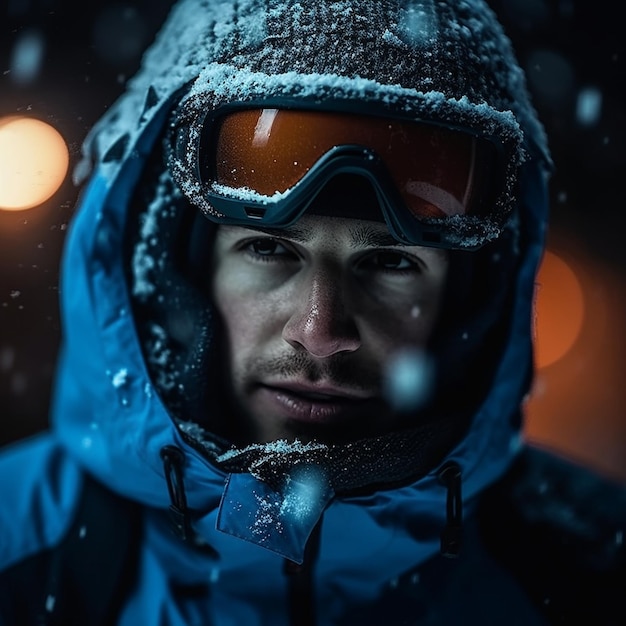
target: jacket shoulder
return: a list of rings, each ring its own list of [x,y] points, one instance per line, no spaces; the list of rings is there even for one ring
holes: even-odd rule
[[[485,544],[494,557],[509,569],[553,623],[574,624],[587,619],[591,623],[606,625],[626,623],[626,608],[622,599],[626,583],[626,547],[623,540],[626,527],[626,487],[547,450],[529,446],[524,449],[508,473],[484,495],[477,511]]]
[[[72,459],[68,456],[50,433],[43,433],[34,437],[8,445],[0,453],[0,571],[18,561],[56,544],[66,532],[76,508],[82,482],[82,472]]]
[[[67,521],[63,534],[54,543],[43,545],[20,558],[8,567],[0,570],[0,623],[58,626],[103,626],[114,623],[128,592],[133,586],[137,561],[141,520],[140,506],[116,494],[87,474],[82,474],[78,501]],[[38,514],[36,504],[31,513]]]

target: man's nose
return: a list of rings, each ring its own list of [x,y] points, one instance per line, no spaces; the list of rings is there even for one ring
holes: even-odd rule
[[[349,312],[350,307],[346,301],[349,296],[345,291],[336,276],[323,272],[317,272],[312,276],[302,277],[302,281],[294,296],[291,314],[283,329],[282,338],[295,348],[302,347],[314,357],[323,358],[340,353],[356,351],[362,345],[355,320]]]

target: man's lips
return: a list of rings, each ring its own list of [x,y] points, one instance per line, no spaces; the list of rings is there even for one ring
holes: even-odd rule
[[[372,394],[361,390],[343,387],[327,383],[310,383],[291,381],[286,381],[282,382],[270,382],[262,384],[262,386],[305,397],[338,401],[357,401],[371,398]]]
[[[365,403],[374,399],[373,395],[364,391],[349,389],[327,384],[310,384],[295,382],[278,382],[276,383],[260,384],[257,389],[259,398],[264,407],[286,418],[304,422],[317,423],[329,423],[354,414],[354,411]]]

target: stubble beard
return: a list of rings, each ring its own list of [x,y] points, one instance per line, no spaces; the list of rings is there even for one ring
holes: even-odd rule
[[[296,351],[292,353],[269,357],[254,357],[243,361],[237,369],[230,363],[228,368],[224,368],[224,385],[229,401],[229,423],[236,426],[231,432],[230,437],[238,445],[267,442],[282,439],[289,441],[316,442],[331,444],[353,440],[370,435],[382,418],[381,412],[389,412],[380,398],[381,376],[372,366],[359,363],[349,355],[335,355],[321,362],[315,360],[306,353]],[[272,416],[258,415],[251,404],[254,391],[265,381],[296,381],[314,383],[322,380],[340,388],[373,396],[376,398],[352,418],[339,425],[318,425],[291,423],[287,424]]]

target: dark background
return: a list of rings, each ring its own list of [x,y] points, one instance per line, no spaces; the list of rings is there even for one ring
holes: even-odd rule
[[[549,136],[556,168],[551,188],[553,210],[549,240],[550,248],[566,259],[577,272],[586,296],[585,324],[576,345],[562,360],[539,371],[537,388],[529,406],[528,437],[557,448],[626,481],[626,386],[623,381],[626,362],[626,278],[626,251],[623,241],[626,223],[625,166],[626,109],[624,105],[626,66],[622,23],[611,0],[492,0],[527,74],[534,101]],[[6,0],[0,4],[0,116],[22,114],[44,119],[62,133],[70,148],[71,167],[76,164],[81,143],[88,129],[117,98],[172,4],[166,1],[105,2],[100,0]],[[40,207],[20,212],[0,211],[0,445],[36,432],[45,427],[60,332],[58,308],[58,271],[63,242],[78,192],[69,176],[57,194]],[[36,74],[26,79],[13,70],[16,49],[30,38],[43,45],[42,61]],[[580,110],[586,94],[600,103],[596,115],[584,117]]]

